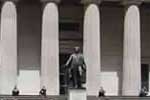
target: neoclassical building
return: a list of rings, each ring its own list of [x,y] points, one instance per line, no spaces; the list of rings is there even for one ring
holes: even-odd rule
[[[87,66],[87,81],[85,85],[86,87],[87,95],[97,95],[100,86],[103,86],[107,95],[138,95],[141,88],[145,86],[149,91],[150,87],[150,16],[150,0],[1,0],[0,36],[0,94],[10,94],[14,86],[17,85],[21,92],[21,94],[38,94],[39,90],[42,86],[46,86],[48,95],[58,95],[65,94],[66,85],[64,82],[64,70],[63,65],[73,51],[73,46],[81,46]]]

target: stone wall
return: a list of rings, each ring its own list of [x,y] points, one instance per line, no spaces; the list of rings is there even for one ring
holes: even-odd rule
[[[122,64],[123,46],[123,15],[124,17],[123,9],[122,7],[108,6],[102,6],[100,10],[101,12],[101,35],[102,33],[101,40],[101,50],[102,57],[101,61],[102,71],[102,76],[101,82],[102,86],[106,89],[108,95],[118,95],[118,93],[120,93],[122,77]],[[111,86],[110,84],[111,82]]]
[[[124,12],[124,8],[121,6],[112,6],[106,5],[104,6],[100,6],[101,24],[100,31],[101,29],[101,60],[102,72],[101,76],[97,76],[101,78],[101,85],[104,86],[105,90],[106,90],[108,95],[117,95],[121,93],[122,86],[122,65],[123,45],[123,38]],[[18,11],[18,67],[24,69],[39,69],[41,65],[41,18],[42,16],[41,7],[38,5],[31,4],[33,5],[22,5],[18,6],[20,7]],[[82,26],[83,22],[84,10],[82,6],[77,6],[72,7],[67,5],[65,6],[61,6],[59,7],[60,17],[60,22],[76,22],[80,23],[80,28],[79,32],[70,31],[66,32],[62,32],[62,31],[59,33],[60,37],[60,51],[61,53],[65,53],[66,47],[69,51],[73,46],[78,45],[82,46],[83,42],[82,43],[83,33]],[[141,44],[142,50],[141,48],[142,63],[145,64],[150,64],[150,38],[149,40],[150,34],[150,27],[149,29],[150,23],[150,10],[149,12],[150,7],[148,6],[142,6],[140,7],[141,15]],[[70,40],[73,38],[75,40]]]
[[[18,67],[22,69],[22,68],[29,69],[39,69],[41,65],[40,66],[41,50],[41,17],[41,10],[40,6],[35,4],[35,5],[24,4],[20,4],[18,7]]]

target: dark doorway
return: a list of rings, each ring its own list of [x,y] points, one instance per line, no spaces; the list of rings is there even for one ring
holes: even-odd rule
[[[149,90],[149,65],[147,64],[142,64],[141,67],[141,88],[146,87],[147,90]]]
[[[70,55],[70,54],[65,53],[61,53],[59,56],[60,66],[59,73],[60,71],[60,94],[65,95],[63,94],[67,94],[68,86],[68,77],[67,68],[64,67],[66,66],[64,66],[66,62]]]

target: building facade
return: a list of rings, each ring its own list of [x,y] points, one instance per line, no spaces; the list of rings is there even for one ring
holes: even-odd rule
[[[0,65],[0,94],[11,94],[11,91],[16,84],[22,93],[20,94],[38,94],[40,87],[45,86],[47,89],[47,95],[57,95],[64,94],[66,86],[64,83],[63,65],[68,57],[72,52],[74,46],[81,46],[87,66],[87,81],[85,85],[87,89],[87,95],[97,95],[100,86],[103,86],[107,95],[138,95],[141,87],[145,86],[149,91],[150,78],[149,80],[150,50],[150,27],[150,0],[1,0],[0,39],[0,56],[1,60]]]

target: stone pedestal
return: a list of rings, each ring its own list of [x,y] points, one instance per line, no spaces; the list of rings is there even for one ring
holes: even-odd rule
[[[68,94],[68,100],[87,100],[86,89],[69,89]]]

